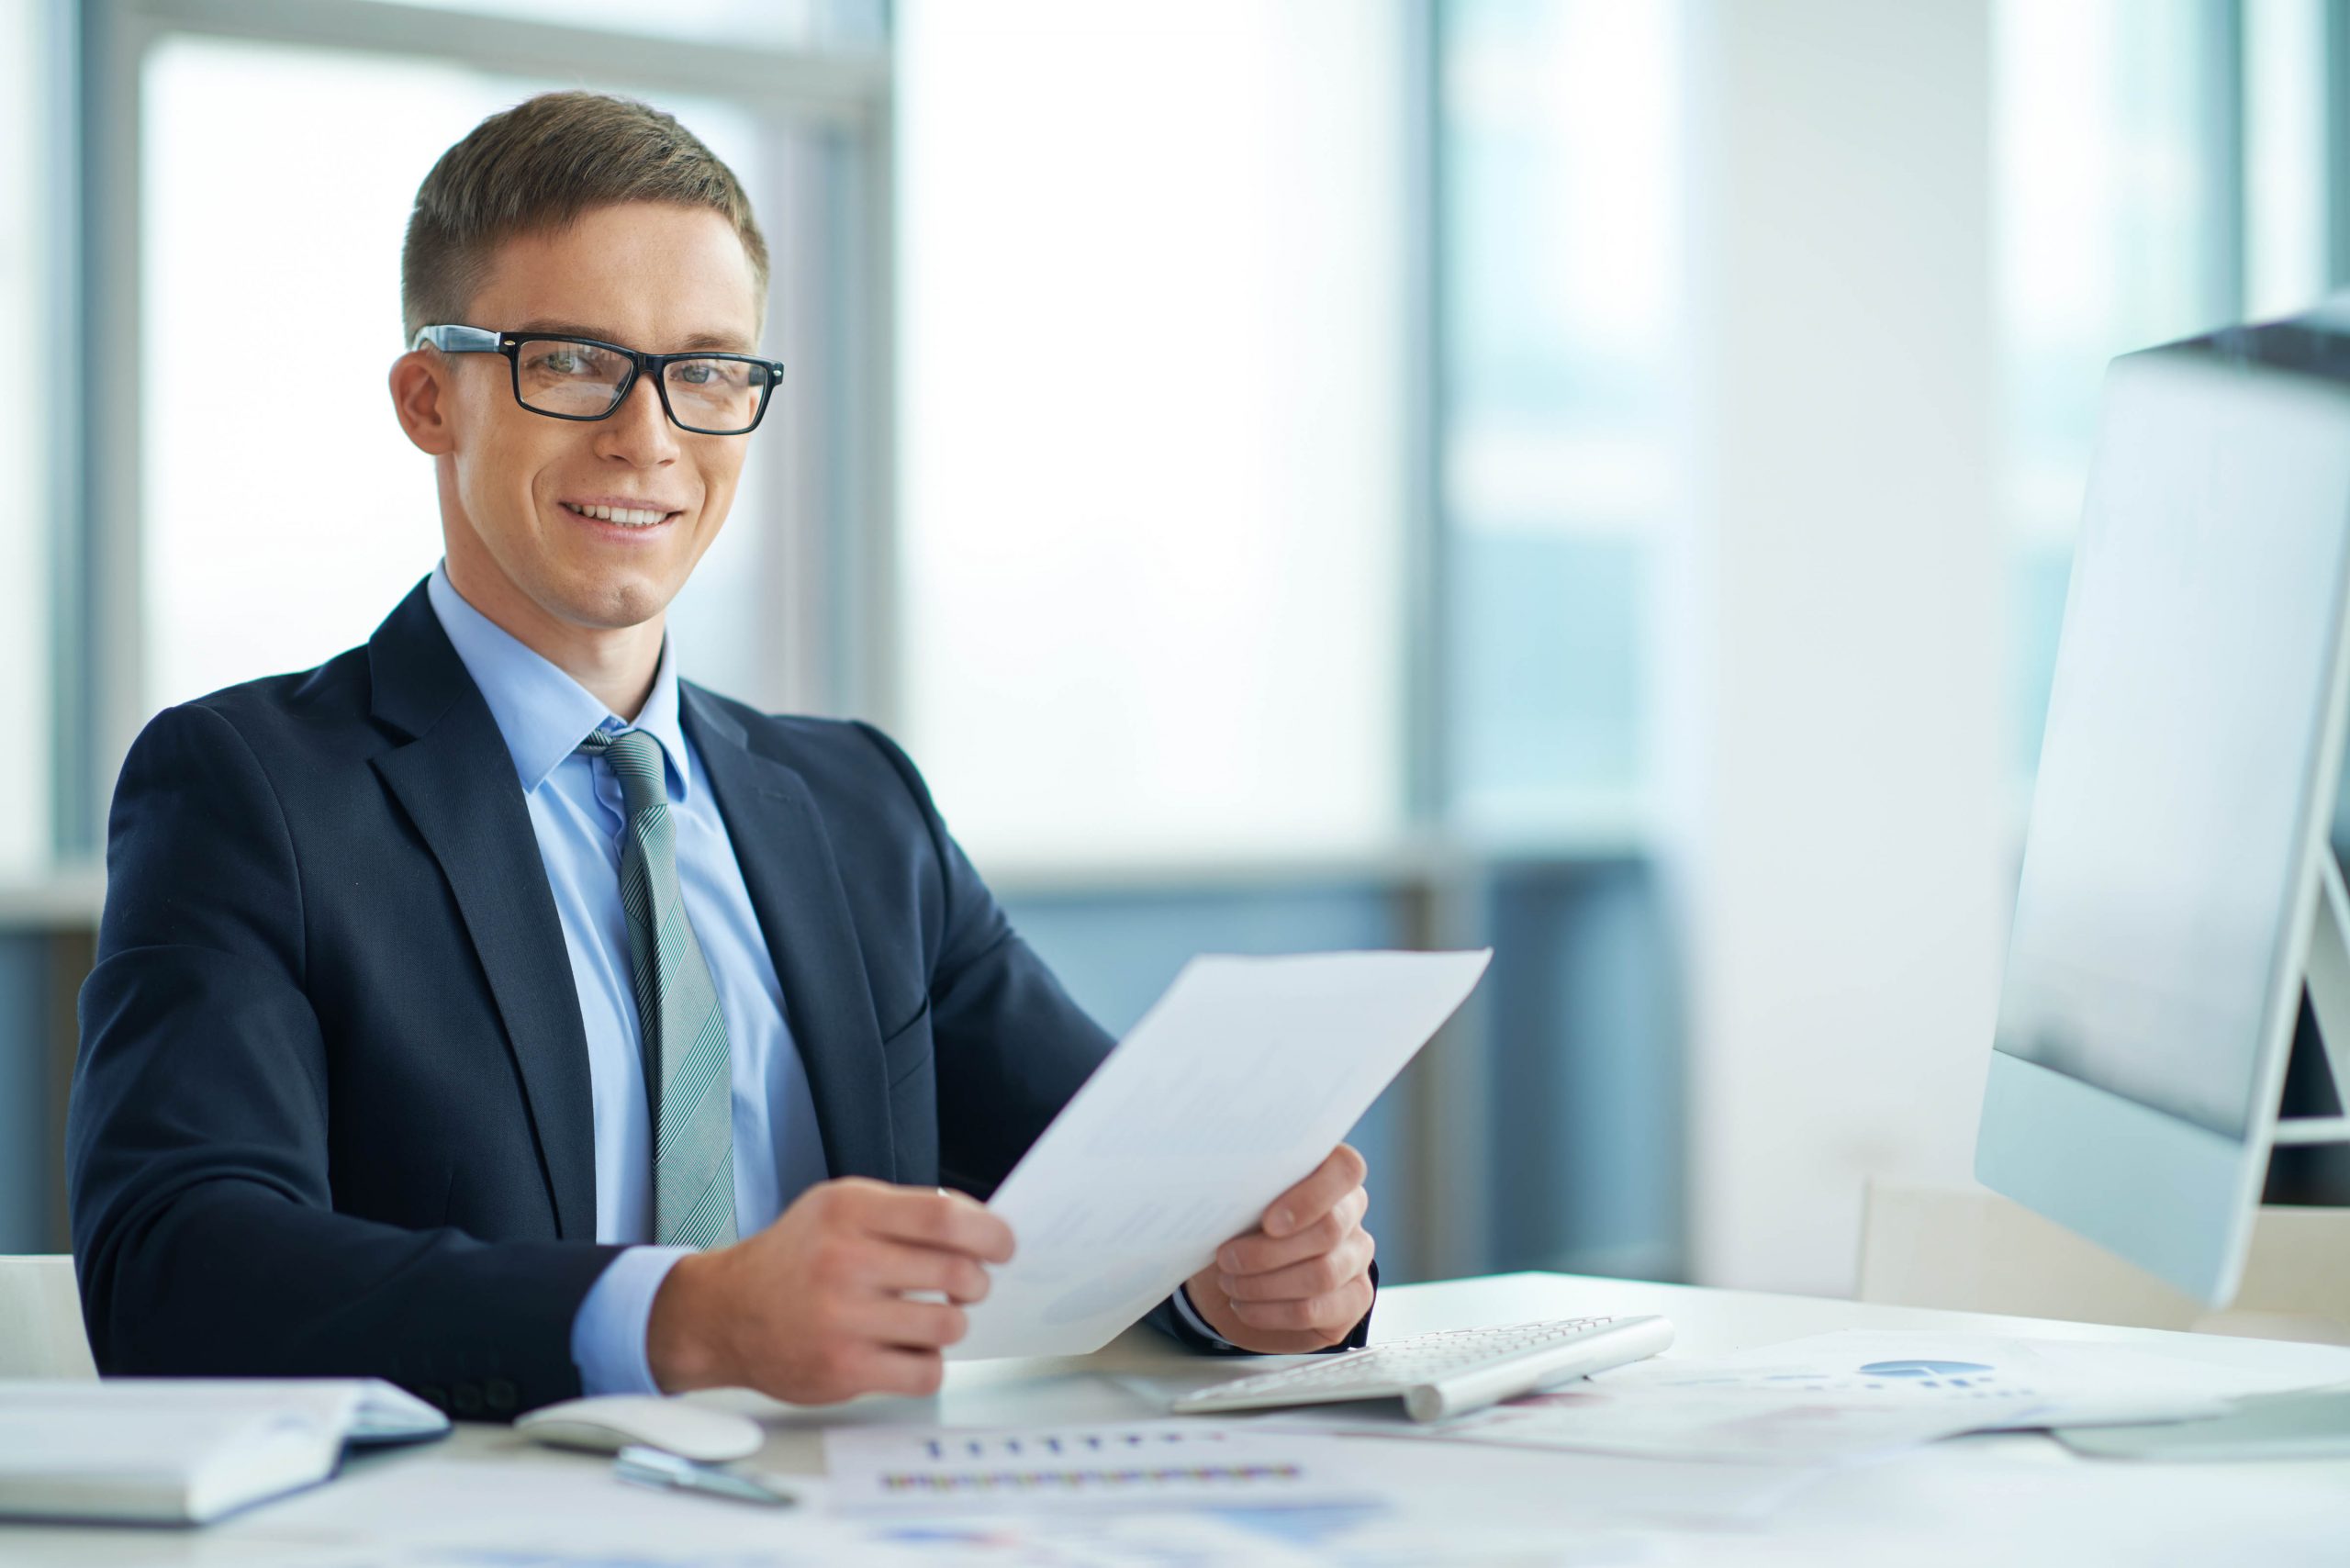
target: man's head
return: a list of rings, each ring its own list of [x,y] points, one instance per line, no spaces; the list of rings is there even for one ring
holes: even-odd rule
[[[754,354],[762,321],[768,259],[746,197],[732,172],[672,118],[643,104],[586,92],[547,93],[486,120],[443,155],[420,187],[403,251],[402,297],[408,342],[422,327],[461,323],[501,332],[537,330],[588,337],[657,354],[701,348]],[[495,353],[446,354],[430,346],[406,353],[392,369],[391,390],[403,428],[420,448],[436,456],[449,568],[467,598],[531,643],[643,624],[657,619],[719,532],[733,500],[749,437],[689,433],[667,420],[654,378],[643,375],[610,417],[592,422],[549,418],[518,404],[509,360]],[[659,513],[658,521],[632,524],[584,515],[594,507]]]

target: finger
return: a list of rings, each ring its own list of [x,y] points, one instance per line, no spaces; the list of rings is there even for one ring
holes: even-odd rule
[[[974,1260],[959,1252],[899,1242],[881,1238],[866,1238],[860,1266],[856,1276],[861,1282],[880,1291],[935,1291],[960,1305],[971,1305],[986,1298],[991,1282],[986,1269]]]
[[[943,1380],[943,1359],[936,1350],[876,1346],[851,1356],[846,1371],[847,1380],[855,1392],[926,1396],[936,1393]]]
[[[1366,1161],[1349,1146],[1341,1144],[1311,1173],[1274,1200],[1266,1211],[1260,1226],[1268,1236],[1281,1238],[1294,1233],[1327,1214],[1346,1193],[1360,1185],[1367,1170]]]
[[[861,1193],[860,1216],[871,1231],[901,1241],[962,1253],[984,1261],[1009,1262],[1013,1251],[1013,1232],[1002,1218],[966,1195],[939,1189],[919,1189],[876,1184]]]
[[[1371,1307],[1372,1289],[1367,1278],[1358,1278],[1335,1291],[1300,1301],[1234,1302],[1230,1310],[1245,1326],[1266,1330],[1312,1330],[1337,1333],[1351,1327]]]
[[[1221,1276],[1218,1285],[1234,1302],[1261,1302],[1302,1300],[1330,1294],[1366,1272],[1374,1252],[1374,1243],[1367,1232],[1356,1231],[1346,1238],[1333,1251],[1263,1273]]]
[[[1229,1241],[1217,1250],[1216,1264],[1225,1273],[1243,1274],[1267,1271],[1328,1252],[1359,1226],[1368,1208],[1368,1193],[1360,1186],[1341,1198],[1329,1214],[1287,1237],[1272,1238],[1259,1230]]]
[[[884,1294],[860,1305],[856,1321],[859,1333],[886,1347],[934,1350],[959,1341],[967,1330],[967,1316],[959,1307],[950,1305],[919,1301]]]

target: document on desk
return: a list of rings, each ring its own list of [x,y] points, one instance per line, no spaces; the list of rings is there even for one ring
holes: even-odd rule
[[[1662,1359],[1601,1374],[1588,1386],[1606,1393],[1742,1394],[1774,1395],[1802,1403],[1947,1409],[1975,1431],[2122,1425],[2200,1418],[2218,1414],[2240,1396],[2308,1385],[2311,1347],[2269,1347],[2216,1341],[2207,1348],[2182,1335],[2166,1341],[2034,1338],[2006,1335],[1873,1330],[1830,1333],[1702,1360]],[[2342,1377],[2350,1378],[2350,1352],[2341,1353]]]
[[[1091,1510],[1103,1507],[1318,1504],[1360,1499],[1363,1489],[1343,1482],[1340,1439],[1325,1436],[1221,1428],[1194,1421],[1172,1420],[1125,1425],[985,1430],[852,1427],[830,1428],[823,1436],[832,1504],[840,1512],[938,1510],[946,1512]]]
[[[1348,952],[1277,958],[1198,957],[1083,1085],[1005,1181],[989,1205],[1013,1226],[1017,1250],[1012,1262],[994,1269],[989,1298],[969,1309],[968,1337],[946,1352],[950,1359],[1081,1354],[1103,1346],[1211,1260],[1221,1243],[1253,1227],[1274,1197],[1315,1169],[1474,987],[1491,952]]]

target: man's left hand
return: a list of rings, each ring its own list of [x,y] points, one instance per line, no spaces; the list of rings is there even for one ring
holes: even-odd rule
[[[1308,1353],[1341,1343],[1370,1309],[1374,1296],[1369,1271],[1376,1248],[1362,1222],[1368,1204],[1365,1160],[1356,1149],[1341,1143],[1311,1174],[1272,1201],[1257,1227],[1224,1244],[1212,1264],[1192,1276],[1183,1287],[1199,1316],[1223,1338],[1244,1350],[1268,1354]]]

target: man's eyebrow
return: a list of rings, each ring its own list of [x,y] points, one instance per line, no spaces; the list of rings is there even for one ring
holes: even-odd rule
[[[624,340],[608,330],[588,324],[543,319],[538,319],[509,330],[512,335],[523,336],[538,334],[589,338],[608,342],[624,343]],[[701,331],[687,335],[671,352],[704,350],[746,353],[752,352],[748,341],[737,333]]]

